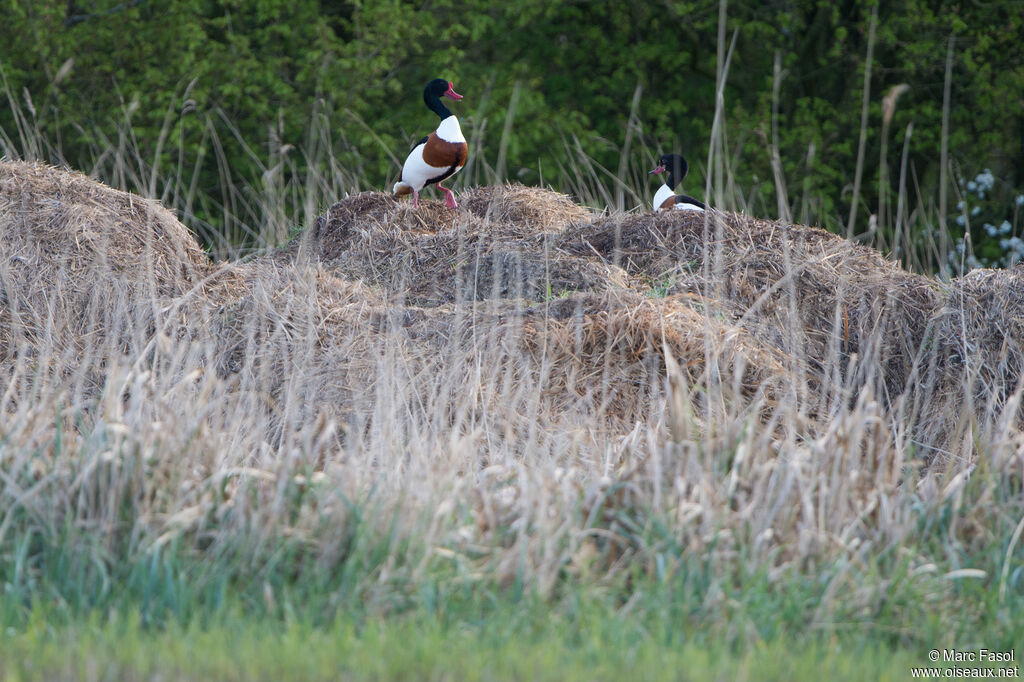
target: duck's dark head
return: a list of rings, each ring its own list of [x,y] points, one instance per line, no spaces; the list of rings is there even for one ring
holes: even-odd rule
[[[435,112],[443,119],[451,115],[451,111],[449,110],[441,103],[440,98],[445,97],[449,99],[457,101],[464,97],[453,90],[453,82],[438,78],[429,82],[424,91],[424,100],[428,108]]]
[[[667,172],[668,176],[665,183],[672,189],[680,182],[684,179],[688,171],[688,165],[684,157],[678,154],[664,154],[659,158],[657,167],[649,172],[649,174],[658,174]]]

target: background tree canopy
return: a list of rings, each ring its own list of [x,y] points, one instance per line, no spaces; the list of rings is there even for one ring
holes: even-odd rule
[[[727,3],[704,0],[617,3],[596,1],[492,3],[473,0],[318,2],[314,0],[72,0],[61,2],[6,0],[1,16],[8,38],[0,47],[0,62],[10,105],[0,110],[0,126],[10,142],[21,136],[22,153],[69,164],[120,184],[103,162],[111,149],[132,145],[145,173],[193,171],[195,192],[224,201],[196,204],[194,218],[216,231],[231,202],[225,184],[265,185],[269,167],[285,158],[298,178],[306,167],[333,159],[366,189],[390,187],[411,141],[435,124],[420,100],[423,86],[433,76],[447,77],[466,97],[457,110],[472,145],[473,161],[458,182],[473,184],[503,178],[579,191],[580,164],[589,164],[592,178],[610,188],[606,199],[628,209],[651,193],[643,172],[660,151],[681,151],[692,160],[686,191],[702,197],[716,106],[716,74],[728,55],[722,145],[730,186],[744,209],[766,217],[788,212],[797,220],[844,228],[850,216],[862,123],[865,71],[870,69],[862,174],[854,234],[877,227],[881,239],[898,224],[901,194],[959,235],[970,228],[977,252],[996,260],[1002,253],[990,228],[1006,222],[1019,234],[1024,158],[1024,2],[930,2],[919,0],[880,4],[807,0]],[[946,215],[938,216],[947,56],[950,79],[948,123],[949,195]],[[966,186],[987,168],[994,179],[980,197]],[[34,150],[22,129],[31,125],[47,143]]]

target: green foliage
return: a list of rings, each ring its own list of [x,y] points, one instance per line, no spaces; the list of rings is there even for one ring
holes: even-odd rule
[[[191,217],[237,240],[246,237],[224,214],[240,201],[230,186],[260,186],[280,163],[301,172],[325,160],[309,148],[317,120],[327,122],[326,147],[362,189],[389,186],[411,141],[434,125],[419,98],[424,82],[437,75],[452,79],[467,98],[456,107],[474,147],[470,164],[455,184],[491,182],[504,177],[571,190],[575,147],[643,197],[650,192],[642,171],[659,151],[678,150],[692,159],[687,191],[700,195],[715,109],[719,58],[737,36],[724,91],[726,149],[735,184],[753,189],[753,204],[732,206],[763,215],[777,213],[770,148],[776,145],[794,218],[842,227],[850,213],[872,6],[853,2],[730,2],[720,40],[719,3],[702,0],[626,3],[446,0],[424,4],[397,0],[374,2],[149,0],[52,3],[11,0],[3,4],[7,40],[0,48],[0,63],[16,106],[28,107],[48,146],[33,153],[97,173],[116,186],[129,182],[104,165],[105,151],[132,140],[147,167],[135,169],[143,179],[156,167],[161,178],[198,168],[193,192],[206,195]],[[1024,188],[1023,44],[1024,16],[1020,3],[940,3],[910,0],[878,5],[858,232],[865,232],[872,213],[883,236],[895,229],[890,209],[902,183],[924,208],[934,210],[937,203],[946,54],[954,38],[949,143],[953,168],[988,169],[1010,188]],[[899,84],[909,85],[883,126],[883,97]],[[0,111],[0,129],[16,138],[14,107]],[[160,197],[183,190],[140,183]],[[902,149],[911,125],[906,173],[901,166]],[[778,97],[772,97],[778,57]],[[634,94],[640,99],[631,123]]]

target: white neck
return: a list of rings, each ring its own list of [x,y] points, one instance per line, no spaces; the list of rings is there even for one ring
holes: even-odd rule
[[[665,184],[663,184],[656,193],[653,200],[653,208],[655,211],[659,210],[662,204],[670,197],[674,197],[674,192]]]
[[[448,142],[458,143],[467,141],[464,137],[458,120],[456,116],[452,115],[442,120],[435,131],[438,137]]]

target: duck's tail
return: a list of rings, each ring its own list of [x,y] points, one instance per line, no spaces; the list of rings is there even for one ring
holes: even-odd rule
[[[402,181],[399,181],[394,185],[393,190],[393,194],[396,196],[404,196],[413,193],[413,187],[410,185]]]

